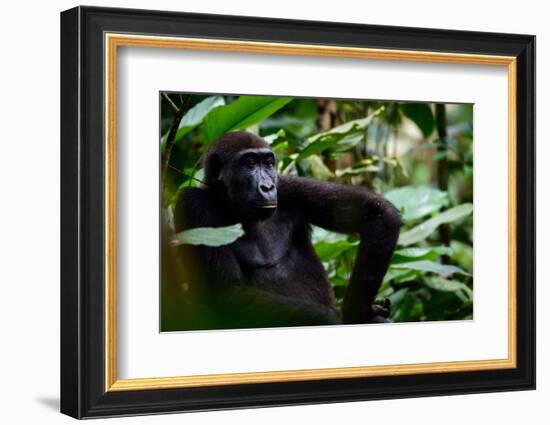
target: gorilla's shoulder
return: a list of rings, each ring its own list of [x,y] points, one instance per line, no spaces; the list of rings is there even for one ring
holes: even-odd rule
[[[219,202],[215,194],[206,188],[188,188],[181,192],[175,207],[174,216],[176,231],[180,231],[189,228],[207,226],[213,226],[217,225],[219,220],[218,213],[220,210]]]
[[[315,193],[322,189],[326,189],[328,186],[327,182],[307,177],[286,175],[284,176],[279,176],[278,187],[279,194],[285,197],[293,196],[293,195],[305,193]]]
[[[321,181],[311,178],[299,176],[290,176],[286,175],[279,177],[277,188],[278,188],[278,197],[280,205],[286,208],[295,209],[301,205],[304,197],[311,198],[315,198],[319,196],[320,193],[325,193],[336,186],[327,184],[327,182]]]

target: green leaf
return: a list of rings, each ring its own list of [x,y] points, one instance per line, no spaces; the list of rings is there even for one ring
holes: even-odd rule
[[[451,240],[450,245],[453,251],[452,256],[452,260],[458,265],[464,269],[469,270],[473,270],[473,247],[469,244],[464,243],[456,240]]]
[[[238,223],[234,225],[223,227],[200,227],[187,230],[179,233],[175,235],[171,242],[175,246],[184,244],[193,245],[203,245],[213,247],[217,247],[230,244],[244,235],[244,231],[241,224]]]
[[[337,257],[344,252],[357,246],[360,242],[356,241],[349,241],[347,235],[326,230],[316,226],[312,226],[312,243],[314,244],[314,248],[321,261],[328,261]]]
[[[281,129],[277,132],[263,137],[263,138],[268,144],[272,145],[276,143],[283,142],[286,136],[285,131],[284,129]]]
[[[328,261],[336,258],[348,250],[358,245],[358,242],[350,242],[346,240],[341,240],[333,243],[327,242],[320,242],[314,245],[315,250],[321,261]]]
[[[361,134],[359,134],[359,138],[355,137],[361,132],[361,127],[356,123],[352,121],[353,125],[347,132],[337,133],[337,132],[324,134],[320,137],[316,137],[314,141],[310,141],[300,153],[298,157],[298,161],[306,159],[310,156],[319,154],[327,150],[336,146],[339,142],[346,143],[350,143],[345,139],[353,137],[353,140],[359,142],[360,140]]]
[[[182,118],[179,125],[174,142],[175,143],[179,142],[194,128],[201,123],[204,118],[212,109],[225,104],[224,98],[220,96],[211,96],[201,101],[188,111]],[[168,132],[162,138],[162,147],[166,143]]]
[[[325,181],[328,180],[334,176],[332,172],[325,164],[322,159],[319,155],[313,155],[303,160],[302,159],[300,166],[304,169],[310,171],[307,173],[316,179]]]
[[[439,225],[457,220],[465,217],[471,214],[473,210],[473,205],[469,203],[465,203],[445,211],[435,216],[405,232],[401,233],[399,240],[399,244],[405,246],[410,245],[425,239],[437,229]]]
[[[282,128],[298,139],[304,139],[316,130],[316,112],[312,117],[304,118],[299,118],[294,115],[278,114],[276,116],[272,116],[262,121],[260,124],[260,129],[269,129]],[[296,104],[299,105],[304,101],[302,99]]]
[[[449,204],[449,199],[446,192],[426,186],[415,187],[411,186],[402,187],[385,192],[384,197],[394,204],[401,212],[403,221],[415,220],[437,211]]]
[[[427,104],[419,103],[404,103],[400,104],[400,108],[404,115],[410,119],[419,127],[423,134],[426,138],[430,136],[434,129],[435,125],[435,121],[433,113],[429,106]]]
[[[340,170],[336,170],[335,174],[337,177],[352,176],[360,175],[365,173],[372,172],[378,172],[381,170],[380,166],[372,165],[366,165],[368,166],[359,167],[353,166],[355,167],[349,167]]]
[[[384,277],[383,282],[384,283],[392,281],[400,282],[404,279],[408,280],[410,278],[414,277],[417,273],[414,271],[409,270],[405,269],[397,269],[389,267],[391,268],[389,269]]]
[[[394,306],[402,302],[406,295],[409,291],[409,288],[402,288],[390,295],[388,298],[393,306]]]
[[[400,249],[395,251],[393,255],[391,260],[391,264],[396,264],[413,261],[426,260],[430,260],[434,261],[439,257],[443,255],[452,255],[453,251],[450,247],[439,246],[441,247],[412,247]]]
[[[416,261],[407,263],[403,263],[392,265],[392,269],[399,269],[414,270],[424,272],[430,272],[438,274],[442,276],[447,277],[453,274],[458,274],[469,275],[468,273],[458,267],[451,265],[446,265],[431,261],[423,260],[421,261]]]
[[[373,119],[383,111],[385,107],[381,107],[373,113],[365,118],[354,120],[333,128],[331,130],[314,135],[308,138],[308,142],[298,156],[298,161],[302,160],[312,155],[318,154],[330,149],[336,152],[343,152],[350,149],[362,140],[364,136],[364,129],[371,123]]]
[[[328,153],[333,157],[337,157],[341,153],[347,152],[357,145],[363,141],[366,133],[362,130],[352,134],[350,134],[342,138],[333,146],[327,149]]]
[[[425,285],[434,290],[444,292],[454,292],[461,301],[465,303],[471,302],[473,299],[473,293],[472,289],[465,284],[461,282],[442,278],[438,277],[431,277],[424,280]]]
[[[224,133],[244,129],[259,123],[294,99],[286,97],[277,98],[264,96],[240,96],[237,100],[227,105],[218,107],[210,111],[205,117],[203,127],[205,144],[210,144]]]
[[[363,174],[369,172],[377,172],[381,170],[380,165],[374,165],[381,163],[382,159],[376,156],[372,156],[356,162],[351,166],[347,167],[343,169],[337,169],[334,174],[338,177],[349,176],[353,176]]]
[[[347,235],[342,233],[334,232],[325,229],[317,226],[312,226],[312,230],[311,239],[313,244],[317,244],[319,242],[335,242],[343,240],[347,240]]]
[[[469,289],[464,283],[458,281],[450,280],[438,277],[434,277],[425,279],[425,284],[431,288],[439,291],[448,292],[452,292],[466,288]]]
[[[284,160],[285,158],[283,157],[288,156],[289,145],[290,144],[286,141],[278,143],[276,145],[272,147],[272,149],[276,157],[280,157]]]

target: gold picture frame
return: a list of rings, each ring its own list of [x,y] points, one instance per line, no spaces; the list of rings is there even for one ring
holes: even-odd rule
[[[512,368],[516,367],[516,323],[515,319],[516,301],[515,249],[516,245],[516,193],[515,166],[516,138],[515,129],[516,103],[516,58],[511,56],[501,56],[455,53],[325,46],[244,41],[167,37],[105,33],[105,61],[106,83],[105,90],[107,126],[105,135],[107,172],[105,192],[106,217],[105,236],[106,243],[105,310],[106,341],[105,360],[105,391],[161,389],[185,387],[244,384],[255,383],[398,375],[425,373],[489,370]],[[116,379],[116,193],[116,100],[117,52],[119,47],[142,47],[271,54],[336,57],[345,58],[423,62],[494,66],[506,67],[508,75],[508,170],[509,174],[508,189],[508,223],[509,229],[508,252],[508,358],[504,359],[376,366],[245,373],[240,373],[160,378]]]

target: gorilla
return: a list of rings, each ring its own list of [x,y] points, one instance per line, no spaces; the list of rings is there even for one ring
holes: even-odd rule
[[[189,287],[196,299],[208,308],[215,320],[214,328],[237,328],[372,323],[385,321],[389,314],[389,302],[375,300],[397,242],[401,223],[399,211],[387,200],[363,188],[292,176],[278,176],[274,153],[262,138],[247,132],[231,132],[223,135],[211,145],[204,158],[205,179],[203,187],[186,189],[179,197],[173,216],[176,232],[198,227],[220,227],[241,223],[245,234],[231,244],[217,247],[182,245],[180,250]],[[310,241],[311,224],[335,232],[359,234],[360,241],[350,281],[340,309],[336,306],[334,294],[322,265]]]

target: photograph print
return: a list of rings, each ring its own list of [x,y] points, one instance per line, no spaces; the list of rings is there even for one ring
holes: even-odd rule
[[[473,319],[473,104],[467,104],[198,93],[160,92],[160,174],[161,332],[328,325],[375,324]]]

